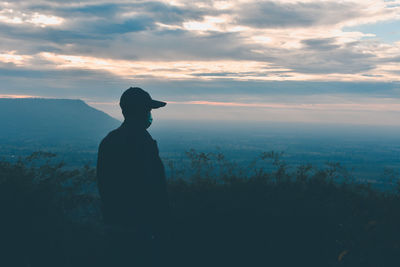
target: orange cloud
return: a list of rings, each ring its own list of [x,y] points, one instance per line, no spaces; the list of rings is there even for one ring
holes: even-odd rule
[[[0,98],[37,98],[37,96],[27,95],[22,95],[6,94],[0,94]]]
[[[169,104],[197,105],[217,106],[232,107],[247,107],[260,108],[283,109],[290,109],[313,110],[341,110],[364,111],[393,111],[400,112],[400,104],[393,103],[389,104],[385,103],[352,103],[340,104],[336,103],[312,104],[296,104],[274,103],[250,103],[228,102],[201,101],[181,101],[183,102],[168,101]]]

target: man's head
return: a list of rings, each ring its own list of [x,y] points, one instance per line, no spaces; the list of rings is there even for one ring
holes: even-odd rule
[[[125,120],[135,121],[138,123],[145,123],[149,118],[151,109],[156,109],[165,106],[166,104],[165,102],[154,100],[151,97],[147,92],[142,89],[138,87],[131,87],[125,91],[122,95],[120,99],[120,106],[122,110]]]

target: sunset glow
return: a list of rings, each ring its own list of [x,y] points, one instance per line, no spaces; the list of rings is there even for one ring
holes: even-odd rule
[[[341,104],[337,103],[333,104],[291,104],[269,103],[246,103],[224,102],[201,101],[197,101],[175,102],[171,101],[170,104],[193,105],[207,105],[212,106],[235,107],[247,107],[260,108],[283,109],[288,109],[311,110],[339,110],[378,111],[393,111],[400,112],[400,103],[386,104],[375,103],[363,104],[358,103],[350,104]]]
[[[323,110],[346,110],[363,113],[370,112],[399,112],[397,104],[400,90],[400,1],[353,0],[335,1],[330,0],[210,1],[120,1],[114,2],[93,0],[67,3],[61,2],[41,1],[40,7],[32,0],[0,2],[0,25],[5,29],[1,32],[0,55],[0,73],[2,77],[1,95],[39,95],[45,97],[81,98],[93,103],[112,103],[121,91],[131,86],[140,86],[157,93],[164,98],[175,101],[174,107],[183,109],[194,106],[225,108],[229,107],[285,109],[295,109],[303,112]],[[331,102],[317,101],[326,97],[331,97]],[[377,121],[395,117],[382,115]],[[369,98],[372,102],[364,103],[359,99]],[[315,97],[316,101],[307,102],[308,97]],[[287,99],[296,99],[295,103],[288,103]],[[337,101],[334,97],[339,97],[343,102]],[[396,123],[393,118],[389,123]]]
[[[27,95],[14,95],[0,94],[0,98],[22,98],[20,99],[25,98],[35,98],[35,96]]]

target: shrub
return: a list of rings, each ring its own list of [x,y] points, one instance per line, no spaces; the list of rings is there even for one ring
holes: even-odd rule
[[[399,207],[400,203],[399,192],[395,190],[382,191],[376,189],[370,184],[359,184],[354,176],[338,163],[329,163],[323,168],[316,168],[309,164],[295,167],[288,166],[282,159],[282,154],[274,152],[263,153],[246,167],[227,160],[222,153],[205,153],[191,150],[187,152],[188,159],[185,164],[178,165],[174,162],[167,162],[169,178],[168,187],[170,198],[172,239],[168,247],[172,266],[395,266],[399,266],[400,234],[397,228],[400,222]],[[101,260],[98,255],[103,250],[104,240],[94,169],[88,166],[73,170],[66,168],[52,153],[37,152],[14,163],[0,161],[0,196],[2,247],[2,266],[101,266]],[[394,172],[389,172],[394,189],[398,175]]]

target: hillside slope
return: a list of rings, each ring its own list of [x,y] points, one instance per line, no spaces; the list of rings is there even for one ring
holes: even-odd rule
[[[91,107],[81,100],[59,99],[0,99],[0,143],[43,144],[64,143],[87,142],[97,142],[109,131],[117,127],[121,123],[103,112]]]

